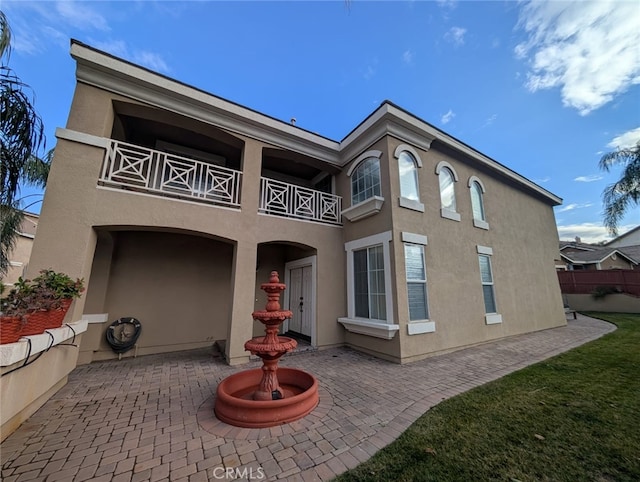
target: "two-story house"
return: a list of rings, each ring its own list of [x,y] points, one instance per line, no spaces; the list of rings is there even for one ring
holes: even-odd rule
[[[504,337],[564,325],[565,317],[554,262],[559,247],[553,209],[562,200],[517,173],[387,100],[340,141],[332,140],[190,86],[72,40],[71,53],[77,64],[77,84],[66,127],[56,130],[58,140],[29,270],[50,267],[87,280],[87,294],[73,305],[73,318],[94,315],[81,343],[80,364],[116,356],[104,340],[109,321],[130,315],[143,323],[136,353],[146,354],[198,348],[223,340],[229,364],[248,361],[243,342],[263,331],[249,316],[266,302],[259,287],[275,269],[288,286],[282,303],[295,314],[284,329],[306,338],[318,349],[344,344],[394,362],[409,362],[440,352]]]

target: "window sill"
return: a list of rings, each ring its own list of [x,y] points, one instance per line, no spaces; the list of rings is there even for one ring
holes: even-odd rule
[[[422,321],[412,321],[408,323],[407,327],[408,331],[408,335],[414,335],[435,332],[435,322],[431,321],[424,320]]]
[[[494,313],[492,314],[486,314],[485,317],[485,321],[487,325],[494,324],[501,324],[502,322],[502,318],[501,314]]]
[[[405,208],[416,211],[420,212],[424,212],[424,204],[416,200],[408,199],[409,198],[400,197],[399,200],[399,206]]]
[[[459,213],[442,207],[441,212],[441,217],[455,221],[460,221],[461,217]]]
[[[399,329],[399,325],[380,322],[376,322],[364,319],[344,318],[339,318],[338,322],[344,326],[346,330],[350,332],[384,339],[391,340]]]
[[[473,219],[473,225],[478,228],[486,230],[489,230],[489,224],[485,221],[477,219]]]
[[[384,198],[380,196],[374,196],[370,198],[346,209],[341,212],[342,216],[346,217],[350,222],[354,222],[376,214],[380,211],[384,202]]]

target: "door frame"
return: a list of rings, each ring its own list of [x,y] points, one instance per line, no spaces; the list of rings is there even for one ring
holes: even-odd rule
[[[285,263],[285,277],[284,282],[287,287],[284,292],[284,310],[290,310],[290,292],[288,288],[291,278],[291,270],[294,269],[306,267],[311,267],[311,346],[316,347],[316,335],[317,331],[316,324],[317,272],[317,255],[314,255]],[[289,320],[286,320],[283,325],[283,331],[287,331],[289,327]]]

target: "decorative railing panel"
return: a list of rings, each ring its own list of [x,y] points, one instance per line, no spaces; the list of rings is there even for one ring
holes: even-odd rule
[[[310,220],[333,224],[341,224],[341,197],[307,188],[275,180],[261,177],[260,212],[287,217]]]
[[[240,207],[241,172],[204,162],[118,141],[112,140],[105,156],[100,180],[101,184],[137,190],[164,196],[176,197],[218,205],[236,208]]]

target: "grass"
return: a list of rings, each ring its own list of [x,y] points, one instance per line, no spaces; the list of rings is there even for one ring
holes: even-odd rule
[[[640,481],[640,314],[589,313],[588,315],[615,323],[619,328],[614,332],[574,350],[522,370],[443,402],[424,414],[400,437],[365,463],[339,476],[336,481],[480,481],[487,480],[518,481]]]

